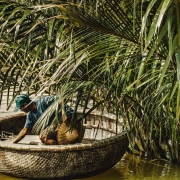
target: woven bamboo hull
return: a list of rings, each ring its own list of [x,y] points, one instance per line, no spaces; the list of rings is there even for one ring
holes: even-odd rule
[[[62,178],[66,177],[71,178],[76,178],[87,177],[95,175],[101,173],[115,165],[122,157],[126,151],[128,144],[128,140],[126,134],[122,129],[122,125],[119,121],[118,126],[118,130],[115,126],[116,122],[112,117],[106,116],[102,116],[96,112],[92,112],[86,119],[83,126],[86,126],[86,129],[83,142],[81,143],[70,145],[58,145],[48,146],[40,144],[36,145],[19,144],[13,144],[11,139],[4,141],[0,141],[0,173],[2,173],[22,178],[41,178],[45,179],[52,178]],[[23,127],[26,115],[17,115],[4,118],[0,122],[0,131],[5,131],[17,133]],[[77,115],[80,116],[81,112]],[[96,130],[98,125],[98,131]],[[117,131],[118,134],[114,133]]]

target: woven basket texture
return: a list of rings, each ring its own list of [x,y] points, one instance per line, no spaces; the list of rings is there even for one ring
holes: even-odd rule
[[[8,142],[0,141],[0,172],[13,176],[24,178],[42,178],[46,179],[51,178],[60,178],[69,177],[73,178],[80,177],[86,177],[97,174],[104,171],[113,166],[120,160],[126,151],[128,146],[128,139],[126,134],[123,130],[123,125],[121,121],[118,122],[117,127],[113,116],[106,115],[102,115],[97,112],[92,112],[84,121],[85,132],[83,141],[80,143],[65,145],[55,145],[49,146],[40,144],[38,145],[27,145],[13,144],[11,140]],[[21,115],[12,116],[4,118],[0,122],[0,132],[4,130],[9,132],[10,131],[16,133],[23,127],[25,120],[25,115],[21,114]],[[81,112],[77,114],[80,118]]]

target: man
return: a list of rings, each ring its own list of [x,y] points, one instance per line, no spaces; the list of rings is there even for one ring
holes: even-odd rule
[[[17,143],[25,137],[29,130],[31,130],[37,121],[40,117],[46,110],[56,99],[58,97],[54,96],[43,96],[33,101],[32,102],[27,94],[21,94],[15,99],[16,107],[15,111],[17,111],[20,109],[26,113],[27,113],[26,121],[24,127],[19,133],[15,140],[14,139],[13,143]],[[44,131],[40,134],[40,138],[43,143],[47,145],[56,145],[57,143],[56,135],[57,131],[58,122],[51,124],[54,119],[55,115],[55,111],[49,119],[48,125],[45,128],[44,126]],[[67,118],[71,118],[73,114],[73,110],[67,105],[65,105],[65,111]],[[60,120],[62,116],[61,113],[58,113],[58,119]]]

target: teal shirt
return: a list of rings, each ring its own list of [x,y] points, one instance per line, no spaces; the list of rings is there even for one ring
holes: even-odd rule
[[[49,106],[56,100],[56,96],[44,96],[40,98],[34,101],[33,101],[36,105],[37,109],[37,113],[33,113],[31,110],[27,115],[25,126],[27,128],[32,128],[36,122]],[[74,111],[67,105],[65,105],[65,110],[66,114],[68,117],[72,117]],[[50,118],[49,121],[49,125],[52,122],[55,116],[55,111]],[[62,116],[61,113],[58,113],[58,117],[60,120]]]

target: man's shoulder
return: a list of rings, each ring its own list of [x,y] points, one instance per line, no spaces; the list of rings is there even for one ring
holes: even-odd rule
[[[38,98],[39,99],[45,100],[44,99],[46,100],[51,99],[56,99],[58,97],[54,95],[44,95]]]
[[[44,95],[39,97],[32,102],[36,102],[34,103],[38,102],[41,102],[50,100],[54,100],[58,97],[54,95]]]
[[[46,96],[41,96],[41,97],[37,99],[36,105],[39,106],[37,105],[44,107],[51,105],[57,98],[55,95],[48,95]]]
[[[46,102],[46,103],[55,101],[57,97],[53,95],[47,95],[49,96],[44,96],[42,97],[42,101]]]

